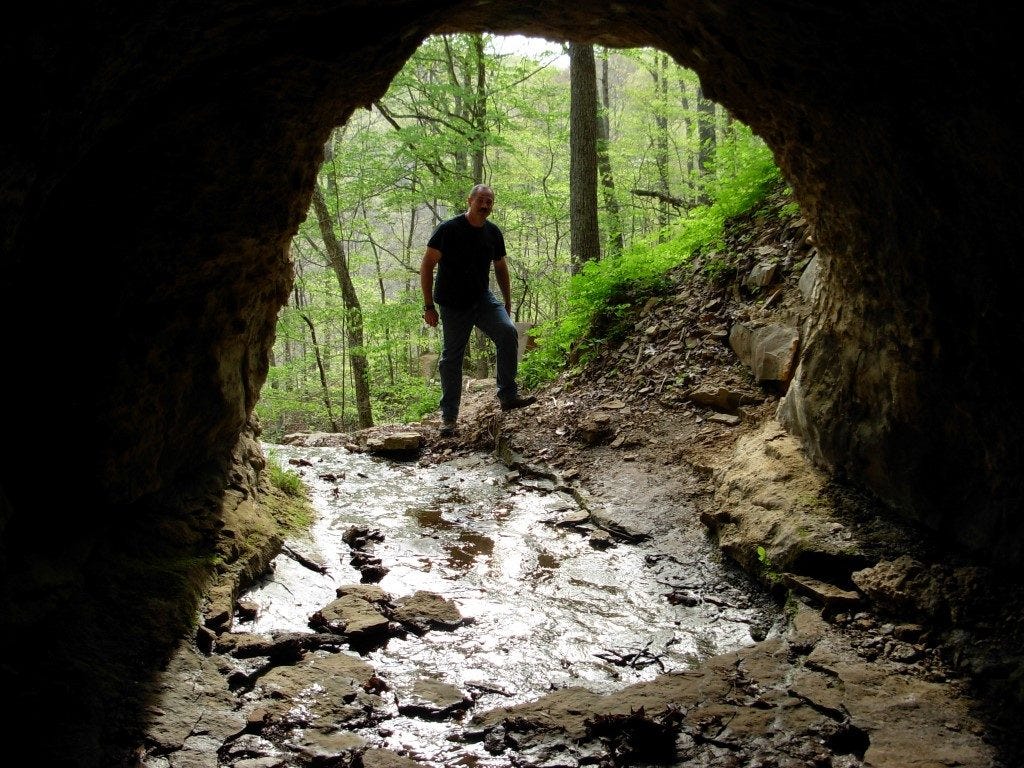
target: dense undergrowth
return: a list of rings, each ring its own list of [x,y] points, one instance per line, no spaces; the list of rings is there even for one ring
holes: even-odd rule
[[[702,251],[720,248],[726,221],[759,205],[782,179],[768,148],[759,142],[745,144],[741,156],[728,158],[734,171],[710,188],[710,204],[693,208],[652,241],[635,244],[620,255],[585,264],[568,282],[568,306],[560,318],[538,325],[531,333],[537,343],[520,364],[520,379],[525,386],[532,387],[554,379],[566,368],[585,365],[606,340],[596,329],[613,326],[616,317],[625,313],[632,302],[630,297],[646,293],[663,281],[671,270],[689,262]],[[717,259],[705,268],[728,271],[729,265]]]

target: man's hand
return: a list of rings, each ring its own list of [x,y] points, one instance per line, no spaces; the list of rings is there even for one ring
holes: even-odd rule
[[[433,302],[432,286],[434,271],[442,256],[441,252],[435,248],[427,247],[420,268],[420,276],[421,290],[424,301],[424,320],[428,326],[434,327],[438,326],[439,317]]]

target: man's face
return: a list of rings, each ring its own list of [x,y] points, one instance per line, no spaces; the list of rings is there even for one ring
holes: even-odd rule
[[[485,190],[478,193],[475,197],[471,198],[469,202],[471,210],[476,214],[486,218],[492,210],[494,203],[494,197],[493,193]]]

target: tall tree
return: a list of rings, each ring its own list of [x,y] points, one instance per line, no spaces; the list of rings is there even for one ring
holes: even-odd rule
[[[668,55],[660,51],[655,54],[655,65],[651,72],[657,90],[655,116],[655,122],[657,127],[656,142],[656,165],[658,173],[658,190],[660,194],[658,223],[660,229],[659,240],[664,240],[664,231],[669,222],[669,209],[670,189],[668,169],[669,159],[668,104]]]
[[[695,95],[691,99],[691,87],[685,74],[686,70],[680,68],[677,73],[677,79],[684,118],[679,125],[679,135],[684,146],[692,146],[691,135],[697,135],[699,130],[699,120],[695,107],[696,94],[699,90],[699,84],[694,86],[693,91]],[[687,152],[681,159],[682,181],[685,197],[691,202],[697,202],[698,191],[697,187],[699,170],[699,151]]]
[[[441,35],[420,49],[396,81],[402,87],[389,89],[388,95],[376,103],[378,110],[405,139],[409,153],[420,161],[433,177],[426,187],[448,203],[447,214],[460,209],[464,204],[470,188],[484,181],[484,164],[493,135],[488,106],[488,62],[484,37],[480,34],[467,35]],[[486,337],[478,330],[471,338],[463,363],[465,370],[481,377],[488,374],[490,358]],[[445,217],[445,212],[437,211],[436,221]]]
[[[622,227],[609,152],[610,133],[609,62],[608,48],[602,48],[600,57],[601,63],[600,88],[600,105],[597,124],[596,152],[607,222],[608,251],[610,255],[616,255],[622,252],[624,245]]]
[[[359,426],[365,428],[373,425],[370,389],[369,367],[364,342],[362,308],[355,288],[346,254],[334,230],[334,223],[322,190],[318,184],[314,189],[312,202],[328,259],[339,283],[346,312],[346,332],[351,363]]]
[[[328,420],[333,431],[339,431],[339,426],[334,416],[327,373],[319,343],[317,339],[315,325],[312,320],[307,314],[303,314],[302,318],[308,327],[312,344],[315,354],[321,388],[322,397]]]
[[[479,34],[470,36],[471,46],[471,55],[468,59],[467,71],[475,71],[475,77],[467,110],[467,121],[470,126],[472,169],[472,185],[484,183],[484,162],[487,143],[487,73],[483,37]],[[489,349],[486,336],[480,329],[474,329],[473,342],[468,345],[464,359],[465,365],[473,370],[478,378],[485,378],[489,372]]]
[[[475,83],[473,88],[471,101],[467,108],[472,139],[471,145],[472,157],[472,178],[474,185],[483,183],[485,154],[488,143],[487,108],[487,70],[483,36],[479,34],[471,35],[472,53],[470,60],[475,69]]]
[[[596,69],[593,46],[589,44],[569,43],[570,78],[570,190],[571,272],[576,275],[587,261],[597,261],[600,257],[600,243],[597,214],[597,102]]]
[[[699,143],[698,158],[698,177],[702,182],[702,188],[699,201],[705,204],[710,201],[707,195],[703,190],[704,183],[712,173],[712,164],[711,159],[715,156],[716,142],[716,132],[715,103],[704,97],[702,88],[698,85],[696,98],[698,119],[698,139]]]

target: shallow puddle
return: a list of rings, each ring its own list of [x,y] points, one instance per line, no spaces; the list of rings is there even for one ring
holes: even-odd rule
[[[651,544],[615,541],[608,547],[589,537],[595,528],[564,524],[581,512],[573,496],[562,491],[544,492],[521,485],[510,471],[484,454],[434,466],[392,462],[342,449],[265,445],[267,456],[303,476],[317,514],[309,540],[288,542],[289,547],[324,563],[327,573],[319,573],[282,554],[275,561],[273,575],[242,597],[258,606],[256,619],[234,625],[236,632],[310,631],[309,616],[335,599],[337,586],[360,583],[362,573],[349,563],[352,551],[342,536],[355,525],[381,532],[371,551],[387,571],[378,585],[396,599],[423,589],[452,599],[470,623],[457,629],[395,639],[363,656],[396,692],[411,690],[417,679],[437,680],[457,686],[475,699],[471,713],[534,699],[553,689],[576,685],[607,693],[663,673],[689,668],[702,658],[753,643],[752,628],[771,626],[776,608],[754,588],[710,558],[682,564]],[[488,755],[481,745],[458,741],[463,721],[434,721],[400,716],[396,707],[384,721],[363,734],[373,745],[409,752],[426,765],[507,766],[507,758]]]

